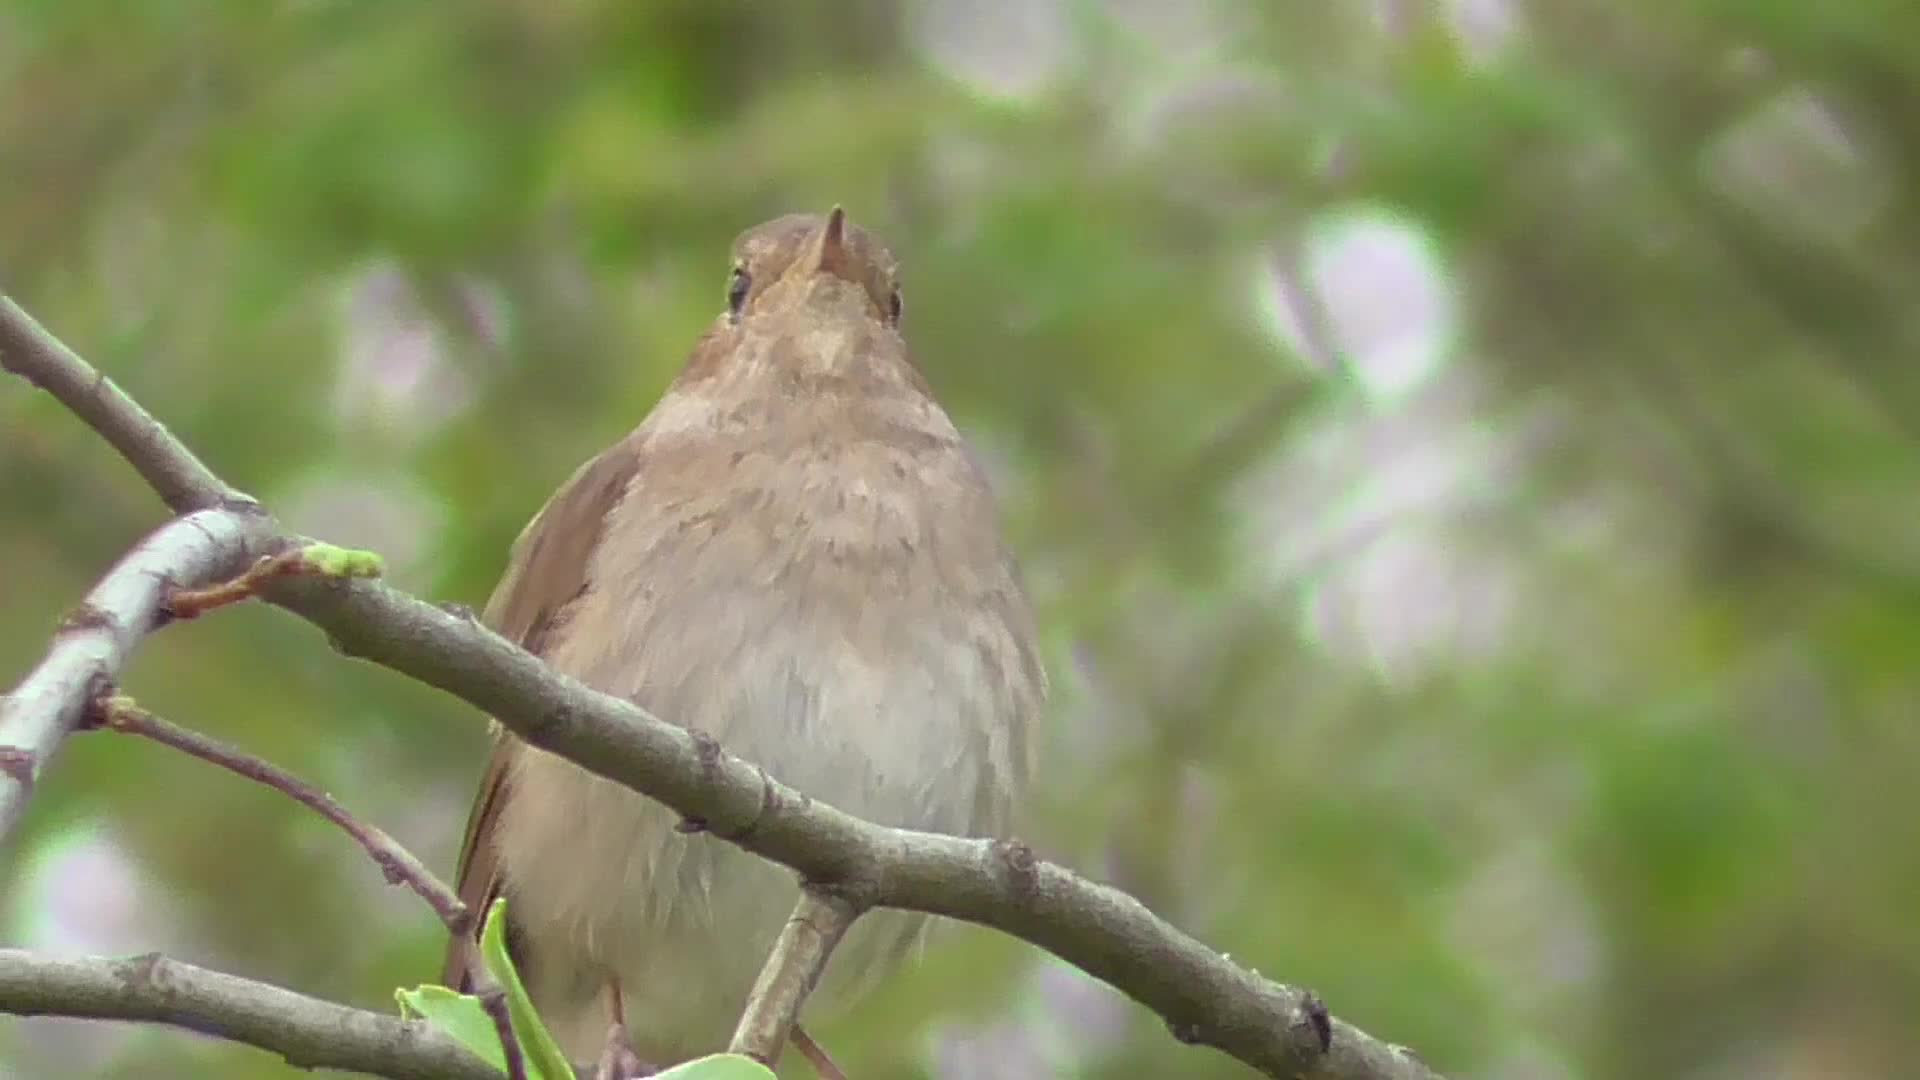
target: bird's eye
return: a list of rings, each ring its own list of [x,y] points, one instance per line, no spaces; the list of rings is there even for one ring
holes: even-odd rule
[[[730,315],[737,321],[743,310],[751,285],[751,277],[743,267],[737,267],[732,271],[727,292],[727,299]]]
[[[903,298],[900,289],[896,287],[890,294],[888,302],[888,318],[890,323],[897,326],[900,322],[903,314]]]

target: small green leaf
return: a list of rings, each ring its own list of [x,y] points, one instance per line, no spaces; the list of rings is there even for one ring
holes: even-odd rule
[[[768,1068],[752,1058],[733,1054],[717,1054],[681,1064],[657,1074],[655,1080],[773,1080],[775,1074]]]
[[[483,959],[492,976],[505,990],[510,1018],[530,1070],[546,1080],[575,1080],[573,1070],[557,1043],[541,1021],[508,954],[505,938],[505,898],[495,901],[489,910],[482,931],[480,944]]]
[[[502,898],[489,909],[480,940],[483,961],[505,993],[514,1030],[532,1080],[577,1080],[571,1066],[537,1015],[507,951],[505,941],[505,902]],[[504,1071],[506,1059],[494,1023],[477,997],[460,993],[443,986],[428,984],[409,990],[395,991],[403,1016],[418,1017],[446,1033],[488,1063]],[[658,1074],[659,1080],[775,1080],[775,1072],[751,1058],[734,1054],[716,1054],[670,1068]]]
[[[326,576],[346,578],[374,578],[384,574],[384,560],[379,554],[366,550],[345,548],[323,543],[313,543],[301,549],[301,560],[314,572]]]
[[[395,994],[403,1016],[423,1019],[431,1026],[447,1034],[475,1055],[504,1072],[506,1067],[504,1051],[493,1022],[478,999],[443,986],[428,984],[411,990],[399,989]]]

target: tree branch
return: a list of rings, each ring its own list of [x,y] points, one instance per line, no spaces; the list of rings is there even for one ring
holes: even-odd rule
[[[109,695],[94,702],[89,714],[107,729],[152,740],[279,791],[338,826],[363,848],[391,884],[403,884],[427,901],[452,935],[463,935],[471,928],[473,915],[462,901],[413,855],[379,828],[358,821],[334,798],[282,769],[196,732],[179,727],[141,707],[127,696]]]
[[[557,671],[475,621],[398,592],[380,582],[291,578],[265,584],[262,595],[319,625],[342,652],[381,664],[462,698],[489,713],[519,737],[702,821],[717,836],[798,871],[805,880],[840,890],[860,903],[928,912],[996,928],[1051,951],[1158,1012],[1182,1041],[1213,1046],[1273,1075],[1345,1078],[1425,1077],[1433,1075],[1411,1055],[1330,1018],[1314,994],[1251,973],[1155,916],[1134,898],[1036,857],[1026,845],[888,828],[865,822],[775,781],[762,769],[727,752],[710,736],[666,723],[625,700],[600,693]]]
[[[0,807],[0,841],[9,835],[18,823],[33,784],[66,737],[80,721],[90,699],[115,682],[141,638],[167,622],[166,594],[175,585],[198,585],[230,575],[267,541],[268,532],[255,528],[254,514],[206,509],[171,522],[152,533],[121,560],[59,625],[47,656],[10,694],[0,699]],[[5,309],[0,307],[0,327],[5,327]]]
[[[183,514],[250,499],[227,485],[162,425],[101,372],[69,349],[8,297],[0,293],[0,368],[14,373],[55,396],[122,454],[171,510]]]
[[[0,1011],[23,1016],[55,1016],[158,1023],[233,1040],[277,1053],[293,1066],[358,1071],[405,1080],[499,1080],[501,1074],[428,1025],[330,1003],[272,985],[208,970],[156,954],[127,958],[50,959],[24,950],[0,948]]]
[[[281,576],[259,583],[259,595],[321,626],[342,652],[374,661],[467,700],[528,741],[700,820],[719,837],[798,871],[807,882],[837,891],[859,907],[889,906],[937,914],[993,927],[1051,951],[1158,1012],[1180,1040],[1216,1047],[1273,1076],[1379,1080],[1433,1076],[1414,1056],[1329,1017],[1316,995],[1248,971],[1158,918],[1132,897],[1041,859],[1018,842],[978,840],[876,826],[779,784],[762,769],[725,752],[710,736],[668,724],[630,703],[589,689],[464,615],[435,607],[374,581]],[[177,476],[192,458],[156,424],[157,439],[130,439],[119,427],[145,416],[134,406],[100,408],[93,398],[125,396],[104,379],[89,387],[64,369],[79,360],[56,342],[9,352],[8,364],[62,399],[79,394],[76,411],[148,475]],[[18,307],[0,303],[0,344],[21,335]],[[30,334],[46,335],[27,319]]]
[[[526,1058],[511,1019],[511,1013],[506,992],[497,985],[490,985],[479,993],[478,997],[494,1027],[502,1046],[503,1055],[505,1059],[507,1080],[527,1080]]]
[[[341,577],[379,577],[383,571],[383,561],[374,553],[309,542],[299,544],[275,555],[264,556],[238,577],[198,589],[178,588],[171,590],[166,601],[170,614],[181,619],[197,618],[208,611],[258,597],[262,584],[279,577],[301,574]]]
[[[731,1052],[749,1055],[770,1066],[777,1063],[790,1032],[794,1029],[803,1003],[814,988],[832,952],[861,911],[841,895],[809,885],[804,887],[795,909],[778,938],[748,998],[729,1047]]]

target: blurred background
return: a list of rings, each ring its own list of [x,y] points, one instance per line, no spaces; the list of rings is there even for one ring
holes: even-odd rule
[[[315,535],[384,552],[396,583],[436,600],[484,603],[516,531],[573,467],[638,422],[722,303],[732,236],[766,216],[842,202],[904,262],[908,337],[934,386],[991,463],[1045,623],[1057,691],[1034,841],[1263,972],[1317,988],[1337,1014],[1466,1078],[1911,1076],[1920,1053],[1920,669],[1920,6],[1883,0],[1290,0],[656,2],[511,0],[471,3],[7,0],[0,4],[0,285],[144,402],[224,474]],[[279,797],[154,746],[92,734],[69,744],[0,870],[4,941],[64,954],[154,950],[376,1009],[436,973],[443,936],[428,912],[321,821]],[[155,710],[294,768],[450,874],[486,736],[465,705],[329,651],[317,631],[274,610],[244,609],[148,642],[128,687]],[[1222,1056],[1177,1045],[1151,1016],[1038,952],[959,928],[879,999],[816,1032],[857,1078],[1246,1076]],[[0,393],[0,684],[36,662],[58,617],[163,512],[127,467],[49,399],[9,380]],[[0,1077],[292,1077],[271,1056],[167,1030],[0,1020]]]

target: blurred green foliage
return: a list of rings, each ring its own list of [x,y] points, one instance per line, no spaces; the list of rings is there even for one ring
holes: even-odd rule
[[[381,549],[398,584],[441,600],[482,603],[514,534],[571,467],[636,424],[720,304],[730,237],[766,216],[838,202],[889,239],[906,267],[908,336],[935,387],[993,464],[1046,621],[1059,695],[1035,840],[1263,972],[1316,987],[1338,1014],[1460,1076],[1896,1076],[1920,1053],[1920,728],[1913,724],[1920,625],[1920,6],[1877,0],[1215,2],[396,2],[0,2],[0,284],[238,482],[327,540]],[[154,949],[380,1010],[437,967],[435,922],[309,813],[158,748],[89,734],[63,752],[4,871],[8,940],[87,952]],[[333,654],[309,627],[250,608],[172,630],[147,644],[127,688],[156,711],[293,767],[449,870],[485,740],[479,719],[443,696]],[[818,1032],[856,1077],[1241,1075],[1019,945],[959,928],[882,996]],[[59,615],[160,512],[128,470],[49,399],[0,386],[0,682],[32,665]],[[37,1021],[0,1024],[0,1076],[291,1077],[263,1054],[170,1033]],[[1356,220],[1418,237],[1445,319],[1424,323],[1430,371],[1389,388],[1365,340],[1419,306],[1361,249],[1327,242]]]

